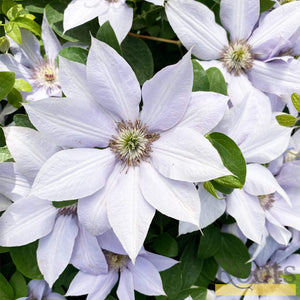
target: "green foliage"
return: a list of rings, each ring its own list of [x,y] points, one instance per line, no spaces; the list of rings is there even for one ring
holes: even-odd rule
[[[7,96],[7,100],[9,104],[10,104],[16,108],[20,108],[22,105],[23,99],[21,93],[15,88],[13,88],[9,93]]]
[[[31,92],[32,90],[32,88],[29,83],[22,79],[16,79],[15,81],[14,88],[22,92]]]
[[[16,299],[27,296],[27,284],[25,279],[21,273],[17,271],[12,275],[12,276],[9,282],[12,287],[14,291],[14,299]]]
[[[293,93],[291,96],[292,101],[294,106],[299,113],[300,111],[300,95],[296,93]]]
[[[0,100],[1,100],[6,97],[13,88],[14,87],[15,79],[15,74],[12,72],[0,72]]]
[[[218,252],[213,256],[219,264],[225,271],[234,276],[240,278],[246,278],[250,275],[251,269],[251,263],[246,262],[250,260],[250,256],[247,248],[240,239],[235,236],[231,234],[225,233],[221,233],[221,237],[219,241],[220,244]]]
[[[8,146],[3,146],[5,147],[1,147],[0,150],[0,163],[5,162],[13,161],[13,159],[7,147]]]
[[[25,276],[32,279],[43,279],[43,277],[38,267],[37,262],[36,253],[38,244],[39,243],[36,242],[26,245],[18,247],[11,247],[10,250],[10,254],[13,261],[18,271],[22,273]]]
[[[169,298],[174,298],[181,292],[182,282],[181,268],[180,267],[178,263],[171,268],[161,272],[161,276],[164,290]],[[155,298],[159,299],[164,299],[167,297],[161,296]]]
[[[176,240],[168,233],[163,233],[156,238],[152,246],[152,247],[158,254],[170,257],[174,257],[178,255],[178,246]]]
[[[212,144],[217,150],[220,155],[225,167],[236,176],[226,176],[215,179],[214,181],[222,185],[232,188],[242,188],[245,182],[246,174],[246,163],[241,151],[234,141],[227,136],[221,133],[215,132],[208,135],[207,137]]]
[[[89,52],[85,49],[78,47],[67,47],[60,50],[59,55],[71,61],[77,62],[79,63],[86,64],[88,53]]]
[[[288,114],[284,114],[280,115],[277,115],[276,118],[277,121],[280,125],[288,127],[293,126],[296,122],[297,120],[298,119],[293,116]]]
[[[14,300],[14,292],[12,287],[11,286],[2,274],[0,272],[0,299],[3,300]]]
[[[15,123],[16,126],[24,127],[28,127],[34,129],[35,129],[35,128],[30,121],[27,115],[19,114],[15,114],[17,115],[14,115],[13,119]]]
[[[52,202],[53,206],[57,208],[61,208],[69,206],[77,203],[79,201],[77,200],[69,200],[65,201],[54,201]]]
[[[154,68],[152,54],[149,48],[146,43],[142,40],[131,36],[127,36],[121,45],[123,56],[130,65],[135,73],[140,84],[141,85],[147,80],[153,76]]]
[[[225,199],[223,198],[218,196],[217,191],[216,193],[216,189],[212,183],[213,182],[208,181],[206,182],[204,182],[203,187],[212,195],[216,198],[222,200],[220,199]]]
[[[274,6],[275,2],[276,1],[270,0],[260,0],[260,13],[264,12],[270,9]]]
[[[10,22],[4,25],[5,32],[6,30],[7,35],[19,44],[23,43],[22,42],[21,38],[21,34],[19,26],[18,26],[12,22]]]
[[[209,89],[210,91],[219,93],[225,95],[227,95],[227,86],[224,78],[223,75],[219,69],[215,67],[211,67],[213,68],[209,68],[206,72],[208,78],[209,84]]]
[[[203,259],[211,257],[215,255],[220,249],[220,244],[221,234],[220,229],[214,226],[215,225],[211,225],[203,229],[203,234],[200,240],[199,246],[198,249],[198,257]]]
[[[8,52],[10,45],[8,38],[6,36],[2,36],[1,38],[0,36],[0,52],[4,53]]]
[[[193,87],[192,91],[194,92],[199,91],[209,91],[210,85],[208,78],[208,77],[205,71],[202,67],[197,60],[193,59],[192,61],[193,65],[194,79],[193,83]]]
[[[96,38],[99,40],[104,42],[109,45],[114,49],[121,55],[122,55],[122,51],[117,39],[116,35],[114,31],[109,22],[110,21],[107,21],[100,27],[96,35]]]

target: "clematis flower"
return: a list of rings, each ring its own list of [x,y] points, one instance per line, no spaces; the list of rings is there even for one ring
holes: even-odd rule
[[[53,293],[50,288],[46,281],[42,280],[31,280],[28,285],[28,296],[26,297],[19,298],[16,300],[65,300],[65,297],[57,293]]]
[[[257,27],[259,17],[260,5],[260,0],[221,0],[220,5],[220,18],[224,28],[215,22],[214,14],[203,4],[197,1],[189,0],[169,0],[166,4],[166,14],[173,29],[187,49],[192,49],[192,53],[198,58],[206,61],[200,61],[204,68],[215,66],[219,68],[222,72],[228,85],[228,92],[234,105],[241,102],[245,91],[251,90],[254,86],[262,91],[280,96],[299,91],[300,83],[299,69],[292,63],[293,57],[289,56],[279,57],[285,49],[287,44],[292,37],[296,40],[299,34],[300,2],[297,1],[283,5],[273,10],[264,17]],[[228,41],[225,29],[230,33],[230,40]]]
[[[106,44],[93,38],[86,66],[61,59],[60,64],[61,71],[60,78],[66,98],[56,101],[52,98],[26,104],[26,109],[34,126],[54,139],[61,145],[74,148],[61,151],[52,156],[41,169],[33,185],[32,194],[43,199],[58,201],[69,199],[79,199],[78,208],[79,219],[93,235],[99,235],[112,227],[125,250],[133,261],[141,248],[156,209],[173,218],[199,225],[200,200],[193,183],[231,174],[224,166],[218,153],[206,138],[194,129],[198,126],[211,126],[217,121],[209,118],[205,124],[197,112],[202,98],[208,97],[207,101],[215,97],[225,104],[215,110],[216,119],[220,120],[229,97],[212,93],[200,93],[192,94],[193,73],[190,52],[175,65],[166,67],[145,83],[142,89],[143,101],[143,111],[139,112],[141,93],[139,85],[134,73],[125,60]],[[74,82],[70,85],[69,74],[76,74]],[[208,110],[212,110],[210,104]]]
[[[6,137],[7,144],[14,158],[28,183],[28,192],[24,191],[19,197],[19,199],[8,208],[0,218],[0,245],[10,247],[25,245],[39,239],[37,251],[37,260],[39,268],[45,279],[51,287],[53,284],[69,263],[85,271],[95,274],[106,271],[107,267],[103,253],[98,250],[98,244],[96,238],[84,229],[82,225],[78,223],[77,213],[77,203],[67,203],[60,207],[55,207],[52,202],[34,197],[28,197],[29,188],[42,164],[52,155],[61,149],[47,137],[33,129],[22,127],[15,127],[11,126],[4,129]],[[13,184],[2,179],[1,185],[5,191]],[[0,176],[5,176],[5,173]]]
[[[11,39],[10,40],[11,47],[10,48],[14,55],[8,54],[4,54],[0,55],[0,71],[11,71],[15,73],[16,78],[20,78],[28,82],[32,88],[32,92],[28,93],[25,100],[37,100],[52,96],[61,96],[61,89],[58,77],[58,68],[56,62],[56,60],[58,53],[62,48],[57,38],[49,25],[45,16],[44,15],[42,26],[42,38],[47,58],[45,61],[40,52],[40,45],[38,39],[28,30],[20,28],[21,32],[22,44],[20,45]]]
[[[97,237],[105,255],[108,266],[108,272],[102,273],[98,275],[93,275],[79,271],[71,283],[66,295],[69,296],[76,296],[88,294],[88,300],[98,300],[105,299],[119,279],[117,291],[118,299],[122,300],[129,299],[134,299],[134,290],[146,295],[165,295],[160,277],[159,272],[168,269],[177,263],[176,260],[149,252],[142,248],[137,257],[134,266],[125,251],[112,231],[108,231],[104,235]]]
[[[120,44],[128,33],[132,25],[133,17],[133,9],[127,5],[125,0],[72,0],[67,7],[64,13],[64,18],[63,22],[64,32],[87,22],[97,17],[101,27],[106,21],[109,21],[116,34],[117,38]],[[163,5],[164,0],[149,0],[147,1],[153,3],[156,5]]]

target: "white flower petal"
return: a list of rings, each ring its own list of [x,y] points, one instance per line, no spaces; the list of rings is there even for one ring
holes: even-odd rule
[[[53,138],[59,145],[67,147],[106,147],[112,135],[115,131],[114,129],[115,125],[111,118],[96,103],[78,98],[64,98],[60,99],[54,98],[49,98],[42,101],[31,102],[24,105],[31,121],[37,129]]]
[[[179,262],[171,258],[156,254],[146,251],[142,255],[141,253],[139,257],[143,257],[144,258],[148,261],[152,263],[159,272],[163,271],[170,268],[174,265],[178,263]]]
[[[138,117],[139,105],[141,98],[140,86],[133,71],[127,62],[112,48],[103,42],[96,39],[92,38],[92,45],[88,55],[87,66],[87,77],[91,92],[97,102],[102,106],[117,116],[121,120],[129,120],[134,121]]]
[[[160,136],[159,140],[155,141],[152,146],[152,161],[155,168],[163,175],[169,178],[176,180],[195,182],[204,182],[221,176],[232,175],[232,173],[225,168],[217,151],[206,138],[194,130],[186,127],[178,127],[166,132]]]
[[[134,291],[134,287],[133,276],[132,272],[127,269],[128,268],[123,268],[120,274],[119,284],[117,290],[117,295],[119,299],[134,300],[135,298]]]
[[[101,150],[81,148],[83,149],[75,149],[63,150],[53,155],[43,166],[37,176],[32,189],[32,194],[48,200],[57,201],[76,199],[90,195],[103,187],[115,164],[115,155],[108,149]]]
[[[6,138],[6,142],[10,152],[15,160],[19,170],[30,180],[31,184],[32,183],[36,175],[42,166],[50,156],[62,149],[59,147],[47,137],[41,133],[37,131],[30,128],[22,127],[10,126],[3,128]]]
[[[147,202],[148,202],[160,212],[175,219],[192,223],[198,226],[199,225],[200,207],[200,200],[196,188],[192,183],[177,181],[166,178],[158,173],[149,163],[144,163],[140,165],[140,171],[141,175],[140,182],[141,191]]]
[[[35,198],[24,198],[12,204],[0,218],[0,246],[18,246],[27,244],[48,234],[52,230],[57,212],[57,208],[53,207],[51,202],[46,201]]]
[[[136,257],[142,246],[147,234],[151,222],[155,213],[155,209],[146,202],[140,190],[140,171],[138,167],[128,169],[122,171],[122,166],[118,165],[115,169],[110,179],[111,180],[110,185],[111,192],[109,201],[107,201],[107,209],[109,221],[116,235],[132,261],[135,261]]]
[[[198,58],[206,60],[219,59],[223,48],[228,45],[228,42],[225,30],[215,22],[215,17],[212,11],[200,2],[188,0],[169,0],[166,4],[165,8],[168,19],[173,29],[181,41],[187,49],[191,49],[193,46],[192,53]]]
[[[8,198],[1,194],[0,195],[0,212],[1,212],[7,209],[12,203],[12,201],[8,199]]]
[[[206,134],[216,126],[220,121],[223,117],[226,109],[227,109],[227,104],[229,97],[224,95],[212,92],[200,92],[193,92],[189,105],[185,114],[180,122],[177,126],[193,128],[202,134]]]
[[[265,215],[264,211],[261,206],[257,197],[249,195],[242,190],[235,189],[227,198],[227,212],[236,219],[238,225],[241,230],[246,237],[259,244],[261,241],[265,226]]]
[[[146,124],[150,131],[156,132],[168,130],[181,120],[189,104],[191,95],[193,80],[193,71],[190,53],[188,53],[175,65],[169,66],[158,72],[152,79],[145,82],[142,89],[143,103],[143,107],[141,115],[141,120]]]
[[[78,233],[78,229],[77,222],[76,218],[72,215],[58,215],[53,230],[50,234],[40,239],[37,251],[37,259],[40,271],[51,288],[52,286],[59,276],[67,266],[69,264],[73,250],[75,239]]]
[[[230,32],[230,38],[232,41],[239,40],[247,40],[252,31],[254,26],[258,20],[259,15],[260,11],[260,4],[259,0],[222,0],[220,6],[220,16],[222,23],[226,29]]]

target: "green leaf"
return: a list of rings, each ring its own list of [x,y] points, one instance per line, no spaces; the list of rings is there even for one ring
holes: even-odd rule
[[[8,52],[10,45],[8,38],[6,36],[2,36],[1,38],[0,36],[0,50],[3,54],[4,53]]]
[[[207,75],[205,71],[197,60],[193,59],[192,58],[193,67],[194,79],[193,83],[193,87],[192,91],[194,92],[197,91],[209,91],[209,83]]]
[[[10,8],[7,12],[7,16],[9,20],[13,20],[18,17],[19,17],[20,14],[23,9],[23,8],[21,4],[17,4]]]
[[[7,146],[3,146],[5,147],[1,147],[0,150],[0,163],[9,161],[13,161],[13,156],[12,158],[11,154],[8,149]]]
[[[13,288],[14,292],[14,295],[15,299],[28,296],[27,295],[27,286],[26,281],[22,274],[20,272],[16,271],[12,276],[9,282]]]
[[[14,292],[12,287],[11,286],[2,274],[0,272],[0,299],[3,300],[14,300]]]
[[[221,233],[221,237],[219,241],[220,245],[219,250],[214,256],[214,257],[221,267],[228,273],[236,277],[241,278],[246,278],[250,275],[251,269],[251,263],[246,262],[250,260],[250,256],[247,248],[240,239],[235,236],[231,234],[225,233]]]
[[[277,115],[276,118],[277,121],[280,125],[288,127],[292,126],[296,123],[297,119],[297,118],[291,115],[287,114],[283,114],[281,115]]]
[[[11,7],[15,6],[17,3],[15,1],[9,0],[4,0],[6,1],[2,1],[2,8],[1,6],[3,14],[7,15],[7,13]]]
[[[14,23],[18,25],[18,26],[26,29],[31,31],[32,32],[36,35],[40,36],[41,34],[41,28],[39,24],[38,24],[34,21],[28,18],[24,17],[16,17],[18,18],[14,19]]]
[[[28,92],[32,91],[32,88],[29,83],[22,79],[16,79],[15,81],[14,88],[20,91],[24,92]]]
[[[203,235],[201,236],[199,245],[198,250],[198,257],[203,259],[208,258],[213,256],[219,251],[221,234],[220,229],[214,226],[215,225],[211,225],[203,229]]]
[[[260,0],[260,13],[264,12],[270,9],[274,6],[275,2],[276,1],[270,0]]]
[[[18,114],[14,115],[13,119],[16,126],[32,128],[32,129],[36,129],[35,128],[30,121],[28,116],[26,115],[21,114]]]
[[[54,201],[52,202],[53,206],[57,208],[61,208],[69,206],[77,203],[79,201],[77,200],[69,200],[65,201]]]
[[[152,245],[152,247],[157,253],[161,255],[170,257],[174,257],[178,255],[178,246],[176,241],[171,235],[167,233],[162,233],[164,234],[159,235]]]
[[[18,247],[11,247],[10,250],[10,254],[15,265],[18,271],[22,273],[25,276],[31,279],[43,279],[43,277],[38,267],[37,262],[36,252],[37,250],[38,243],[36,240],[36,242],[26,245]]]
[[[198,287],[196,288],[190,288],[183,291],[179,293],[179,295],[173,299],[171,300],[181,300],[185,299],[190,296],[194,300],[206,300],[207,293],[207,289],[203,287]]]
[[[288,274],[283,274],[279,275],[288,283],[291,284],[295,284],[296,286],[296,294],[299,298],[300,296],[300,274],[295,274],[292,273]]]
[[[34,13],[38,13],[43,14],[45,6],[49,3],[49,0],[41,0],[37,1],[27,0],[23,0],[22,3],[23,7],[27,10]]]
[[[13,22],[9,22],[9,23],[4,24],[4,28],[8,36],[18,43],[19,44],[23,43],[22,42],[21,37],[21,32],[19,26]]]
[[[140,84],[141,85],[147,80],[151,78],[153,75],[154,70],[154,66],[152,54],[149,48],[146,43],[142,40],[131,36],[127,36],[121,45],[123,56],[130,65],[135,73]]]
[[[296,93],[293,93],[291,96],[292,101],[294,106],[299,113],[300,111],[300,95]]]
[[[172,267],[160,273],[161,275],[164,290],[168,297],[169,298],[171,298],[176,297],[181,290],[182,282],[182,278],[181,269],[178,263]],[[162,298],[164,299],[166,297],[155,297],[158,298]]]
[[[212,195],[216,198],[220,200],[225,199],[223,198],[218,196],[218,195],[215,188],[211,182],[207,181],[208,182],[204,182],[203,187]]]
[[[15,81],[15,74],[12,72],[0,72],[0,100],[1,100],[8,95],[8,94],[13,88]]]
[[[88,53],[89,52],[85,49],[78,47],[67,47],[60,50],[59,55],[71,61],[78,62],[84,64],[86,64]]]
[[[8,103],[17,108],[23,107],[22,106],[23,99],[21,94],[17,89],[13,88],[7,96],[7,99]]]
[[[0,245],[0,253],[4,253],[9,252],[10,248],[8,247],[1,247]]]
[[[234,174],[237,178],[230,176],[222,177],[218,179],[215,179],[215,181],[226,186],[233,187],[237,187],[241,188],[244,185],[246,176],[246,163],[241,151],[234,141],[224,134],[216,132],[207,135],[207,137],[212,144],[217,150],[220,155],[223,162],[224,166]]]
[[[186,246],[183,251],[182,255],[180,259],[181,263],[180,264],[182,271],[182,277],[183,283],[182,287],[183,289],[191,287],[194,284],[201,272],[203,261],[198,258],[197,253],[197,246],[195,238],[194,240],[188,242]]]
[[[210,181],[216,190],[217,190],[224,194],[231,194],[233,190],[233,188],[228,187],[221,184],[214,180],[213,180],[211,181]]]
[[[215,67],[211,67],[213,68],[209,68],[206,72],[208,78],[209,84],[209,90],[213,92],[219,93],[225,95],[227,95],[227,86],[224,78],[223,75],[219,69]]]
[[[118,41],[115,33],[109,22],[110,21],[107,21],[100,27],[96,35],[96,38],[99,40],[104,42],[109,45],[114,49],[121,55],[122,55],[122,51]]]

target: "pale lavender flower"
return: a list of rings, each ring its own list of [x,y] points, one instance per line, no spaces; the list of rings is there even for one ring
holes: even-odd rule
[[[52,285],[70,262],[71,262],[77,267],[94,274],[107,270],[105,259],[98,250],[98,246],[96,238],[86,231],[78,221],[76,212],[77,208],[76,203],[63,207],[59,208],[54,207],[52,202],[34,197],[28,197],[26,190],[18,200],[10,206],[0,218],[0,245],[9,247],[25,245],[39,239],[37,254],[37,262],[42,274],[50,286]],[[30,186],[42,164],[52,155],[61,149],[47,137],[33,129],[22,127],[12,127],[4,128],[7,144],[15,160],[27,179]],[[3,180],[2,184],[6,189],[10,186]]]
[[[79,271],[71,283],[66,295],[69,296],[76,296],[88,294],[88,300],[101,300],[106,298],[119,279],[117,291],[118,299],[123,300],[127,299],[134,300],[134,290],[146,295],[165,295],[160,277],[159,272],[169,268],[176,264],[176,260],[149,252],[142,248],[138,254],[134,265],[112,231],[109,231],[98,237],[99,243],[105,255],[108,266],[108,271],[97,275],[93,275]]]
[[[87,22],[97,17],[101,27],[106,21],[109,21],[115,33],[120,44],[128,33],[132,25],[133,17],[133,9],[127,5],[125,0],[72,0],[67,7],[64,13],[64,18],[63,22],[64,30],[65,31],[78,26]],[[148,2],[151,2],[157,5],[163,5],[164,0],[148,0]]]
[[[279,96],[289,94],[300,90],[300,78],[299,69],[290,62],[294,59],[290,56],[278,57],[290,42],[290,38],[297,39],[299,35],[300,2],[297,1],[280,6],[266,15],[256,27],[259,18],[260,0],[221,0],[220,5],[220,17],[224,28],[215,22],[214,14],[203,4],[197,1],[189,0],[169,0],[166,5],[166,13],[171,26],[187,49],[192,49],[192,53],[198,58],[209,62],[200,62],[206,68],[214,66],[221,70],[228,84],[228,92],[233,104],[241,103],[244,92],[253,88],[252,84],[261,91],[275,94]],[[228,41],[225,29],[230,33],[230,41]]]
[[[19,298],[16,300],[65,300],[65,297],[57,293],[53,293],[50,288],[46,281],[42,280],[34,280],[36,279],[29,281],[28,288],[28,296],[26,297]]]
[[[11,47],[10,48],[14,55],[8,54],[4,54],[0,55],[0,71],[11,71],[15,73],[16,78],[20,78],[28,82],[32,88],[32,92],[26,94],[26,100],[37,100],[52,96],[61,96],[61,89],[58,76],[58,68],[56,62],[56,60],[58,53],[62,48],[57,38],[49,25],[45,16],[44,15],[42,26],[42,38],[47,58],[45,60],[42,56],[40,50],[40,45],[38,39],[28,30],[20,28],[21,32],[22,44],[20,45],[11,39],[10,40]]]
[[[95,235],[103,233],[111,226],[129,255],[134,260],[142,245],[156,209],[173,218],[190,222],[199,225],[200,201],[193,183],[231,174],[224,166],[218,153],[206,138],[195,130],[201,128],[205,132],[214,126],[223,116],[228,97],[218,94],[201,92],[192,94],[193,72],[189,53],[175,65],[166,67],[145,83],[142,89],[143,101],[143,111],[139,112],[141,93],[139,84],[132,70],[125,60],[106,44],[93,38],[86,66],[60,59],[60,78],[66,98],[56,101],[49,99],[26,104],[26,109],[35,127],[51,136],[62,146],[75,148],[61,151],[50,158],[41,169],[33,185],[32,194],[44,199],[56,201],[83,198],[79,200],[78,211],[80,221]],[[202,117],[198,110],[202,101],[215,103],[219,99],[220,105],[212,110],[212,104],[200,111],[206,114]],[[73,75],[74,80],[69,81],[69,74]]]

